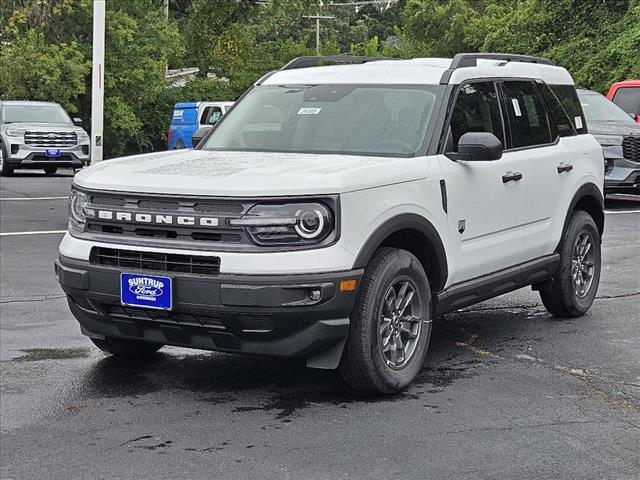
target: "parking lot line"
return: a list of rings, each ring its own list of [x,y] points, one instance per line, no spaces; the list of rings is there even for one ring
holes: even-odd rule
[[[0,201],[27,201],[48,200],[57,200],[66,199],[70,198],[67,196],[63,196],[65,197],[22,197],[4,198],[0,198]]]
[[[32,235],[56,234],[63,234],[67,232],[67,230],[58,230],[54,231],[35,231],[13,232],[6,232],[0,233],[0,237],[9,236]]]

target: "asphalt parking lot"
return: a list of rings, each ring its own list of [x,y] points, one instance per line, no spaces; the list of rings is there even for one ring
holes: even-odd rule
[[[227,478],[231,479],[294,478],[333,479],[350,478],[564,478],[640,479],[640,203],[624,196],[608,200],[603,252],[603,274],[597,301],[586,317],[568,320],[550,317],[529,288],[447,316],[435,323],[430,352],[416,383],[404,393],[386,398],[359,398],[348,395],[336,372],[305,369],[303,362],[259,358],[168,348],[153,362],[128,367],[104,356],[83,337],[54,278],[52,264],[67,221],[66,198],[73,174],[63,172],[53,178],[30,172],[1,180],[0,290],[1,458],[0,476],[4,479],[75,478]]]

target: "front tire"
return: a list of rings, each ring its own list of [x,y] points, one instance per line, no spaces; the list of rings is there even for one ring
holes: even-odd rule
[[[127,360],[144,360],[152,357],[164,346],[160,344],[132,340],[107,337],[103,339],[91,338],[91,341],[104,352],[112,355],[117,358]]]
[[[576,211],[572,217],[560,247],[560,265],[558,271],[552,280],[550,288],[540,291],[541,299],[547,310],[554,315],[561,317],[578,317],[583,315],[589,310],[595,299],[599,283],[601,268],[601,241],[598,229],[591,216],[583,211]]]
[[[349,334],[339,368],[342,377],[354,391],[364,394],[380,393],[387,394],[398,392],[410,384],[422,367],[427,353],[431,332],[431,295],[427,276],[419,260],[408,251],[384,247],[376,253],[366,270],[351,321]]]
[[[3,146],[4,145],[0,144],[0,176],[7,177],[13,175],[14,171],[14,168],[8,164],[7,160],[7,156]]]

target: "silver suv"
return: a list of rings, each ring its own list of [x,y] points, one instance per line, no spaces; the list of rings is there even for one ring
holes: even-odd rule
[[[64,109],[58,104],[50,102],[18,101],[2,101],[0,105],[0,172],[2,176],[10,176],[16,168],[43,169],[47,175],[54,175],[58,167],[66,167],[79,168],[90,163],[90,138],[86,131],[79,126],[82,121],[78,118],[71,119]]]

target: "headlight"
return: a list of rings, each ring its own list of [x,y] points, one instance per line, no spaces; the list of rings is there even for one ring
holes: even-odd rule
[[[243,227],[253,242],[259,245],[274,246],[282,245],[295,246],[301,246],[317,244],[328,238],[334,230],[334,214],[325,204],[318,202],[310,202],[308,203],[269,204],[260,204],[253,207],[241,218],[229,220],[229,226]]]
[[[87,132],[83,130],[78,130],[76,133],[78,139],[85,139],[89,138],[89,136]]]
[[[617,135],[593,135],[596,139],[603,147],[614,146],[618,146],[622,145],[623,136]]]
[[[87,216],[91,217],[92,211],[88,210],[86,207],[88,203],[88,199],[86,194],[72,188],[69,198],[69,230],[75,232],[81,232],[84,228]]]
[[[7,136],[16,137],[23,136],[26,131],[25,129],[15,128],[6,128],[5,132]]]

